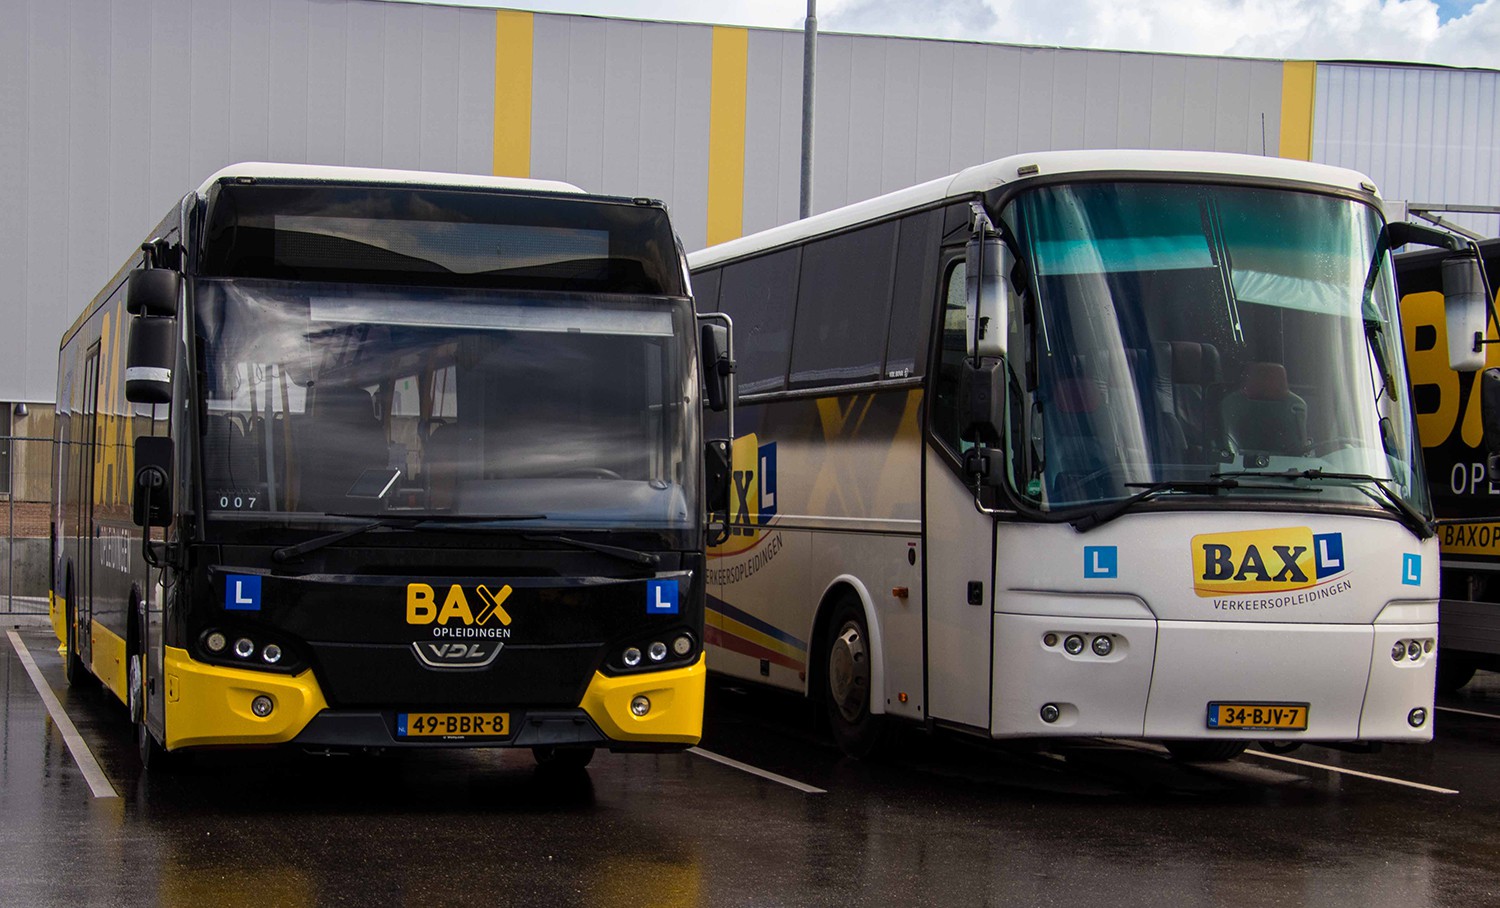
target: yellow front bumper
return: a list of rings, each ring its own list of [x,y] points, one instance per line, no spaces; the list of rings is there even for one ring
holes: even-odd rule
[[[607,737],[622,743],[672,743],[695,744],[701,739],[706,685],[706,656],[701,655],[694,665],[679,669],[611,677],[596,672],[580,704]],[[636,716],[630,707],[636,696],[645,696],[650,702],[650,710],[643,716]]]
[[[167,647],[164,660],[167,748],[285,743],[296,737],[318,713],[329,707],[311,670],[292,676],[198,663],[183,649]],[[609,740],[626,744],[695,744],[701,739],[706,677],[706,658],[702,655],[694,665],[678,669],[613,677],[596,673],[579,704]],[[268,717],[256,717],[251,709],[251,702],[261,694],[270,698],[274,706]],[[630,706],[638,695],[650,700],[650,710],[643,716],[635,715]]]
[[[318,712],[328,707],[311,669],[294,676],[223,667],[197,662],[183,649],[166,647],[164,660],[167,750],[196,746],[286,743],[296,736]],[[251,702],[259,695],[269,696],[274,707],[267,717],[257,717],[251,710]]]

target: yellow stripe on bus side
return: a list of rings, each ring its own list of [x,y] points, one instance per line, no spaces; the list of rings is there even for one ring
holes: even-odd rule
[[[1316,63],[1312,61],[1285,61],[1283,68],[1283,76],[1279,157],[1307,161],[1311,160],[1313,125],[1316,85]]]
[[[493,175],[526,178],[530,176],[533,70],[534,18],[532,13],[497,9],[494,98]]]
[[[748,30],[741,28],[716,26],[713,30],[711,76],[711,95],[706,243],[712,245],[739,237],[743,230],[745,131],[748,58]]]
[[[797,661],[804,661],[807,655],[806,650],[784,642],[732,618],[723,615],[722,620],[714,625],[724,632],[732,634],[757,645]]]

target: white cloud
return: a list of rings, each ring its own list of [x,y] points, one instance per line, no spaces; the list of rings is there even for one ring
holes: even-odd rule
[[[936,0],[831,0],[819,21],[825,28],[843,31],[1103,48],[1309,59],[1371,59],[1500,67],[1500,0],[1483,0],[1465,15],[1441,24],[1434,0],[1194,0],[1188,3],[1161,3],[1121,0]]]
[[[1297,59],[1370,59],[1500,68],[1500,0],[1481,0],[1461,16],[1442,23],[1435,0],[1069,0],[819,0],[819,23],[822,30],[1048,45]],[[619,17],[801,29],[807,0],[560,0],[444,0],[468,4]]]

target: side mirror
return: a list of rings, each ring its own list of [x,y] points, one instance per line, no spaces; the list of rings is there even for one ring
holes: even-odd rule
[[[709,513],[727,512],[730,504],[732,473],[731,446],[729,441],[724,439],[706,441],[704,452],[704,479],[706,499],[706,508]]]
[[[143,527],[164,527],[170,525],[173,508],[172,481],[173,443],[169,437],[141,436],[135,439],[134,453],[135,473],[132,505],[135,525]]]
[[[1473,372],[1484,368],[1486,358],[1482,343],[1487,313],[1484,275],[1478,257],[1470,251],[1445,258],[1441,264],[1442,286],[1448,343],[1450,368],[1457,372]]]
[[[161,268],[142,268],[131,272],[127,277],[126,306],[128,312],[133,315],[163,316],[168,317],[176,315],[182,287],[182,274],[176,270]]]
[[[1015,261],[1009,249],[985,218],[970,239],[966,251],[966,287],[967,303],[966,350],[981,357],[1003,357],[1006,353],[1009,314],[1015,292],[1006,276],[1012,271]]]
[[[734,364],[728,353],[728,330],[722,325],[703,323],[700,327],[700,358],[702,363],[704,387],[709,409],[715,412],[722,412],[727,409],[730,394],[729,377],[734,372]]]
[[[133,320],[127,350],[126,373],[126,400],[132,403],[162,404],[171,402],[173,372],[177,342],[176,319],[137,315]]]

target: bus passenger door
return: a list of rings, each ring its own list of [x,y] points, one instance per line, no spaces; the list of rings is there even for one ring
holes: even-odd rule
[[[959,392],[965,348],[965,265],[959,257],[946,267],[939,355],[930,393],[929,436],[924,449],[924,477],[923,515],[926,547],[927,670],[929,715],[934,719],[989,730],[991,710],[991,661],[995,563],[995,520],[976,509],[974,493],[963,484],[957,455],[965,446],[959,437]]]
[[[947,459],[929,445],[926,450],[926,493],[924,497],[924,520],[926,532],[926,574],[928,705],[931,718],[988,730],[991,712],[991,660],[995,535],[994,519],[975,510],[973,493],[962,485]]]

